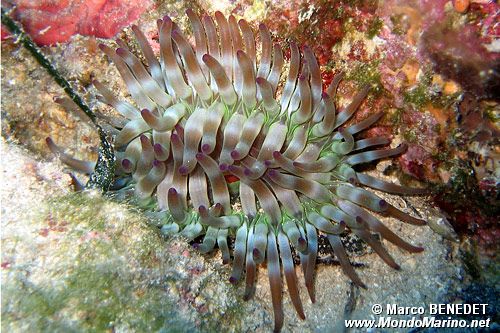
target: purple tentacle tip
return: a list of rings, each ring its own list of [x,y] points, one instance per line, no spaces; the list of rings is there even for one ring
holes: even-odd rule
[[[178,170],[181,175],[185,175],[188,174],[189,170],[187,166],[183,165],[180,168],[179,166],[179,170]]]
[[[270,177],[274,177],[277,176],[277,172],[273,169],[269,170],[268,169],[268,174]]]
[[[201,148],[202,151],[206,153],[210,151],[211,147],[209,144],[203,144]]]
[[[237,159],[241,156],[240,155],[238,151],[234,150],[233,150],[230,155],[231,155],[232,158],[236,160]]]
[[[116,49],[116,54],[120,55],[121,56],[125,54],[126,53],[125,49],[124,49],[120,47]]]
[[[260,251],[256,248],[255,247],[252,251],[253,257],[257,259],[258,259],[262,256],[261,255]]]
[[[161,144],[157,143],[155,143],[153,147],[154,148],[154,152],[157,154],[162,154],[163,152],[163,148]]]
[[[123,168],[125,169],[129,169],[130,168],[132,163],[131,162],[130,160],[125,158],[126,159],[123,159],[121,163]]]

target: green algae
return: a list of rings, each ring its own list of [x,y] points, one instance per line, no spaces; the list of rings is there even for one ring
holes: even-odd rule
[[[347,77],[346,80],[351,80],[357,83],[359,87],[367,85],[371,87],[369,96],[378,97],[384,92],[384,88],[381,82],[381,76],[378,67],[380,63],[380,60],[375,60],[370,62],[365,63],[361,63],[355,67]]]
[[[395,109],[390,113],[389,118],[390,121],[393,126],[399,126],[401,122],[403,117],[404,109],[402,108],[398,108],[396,109]]]
[[[432,100],[432,105],[439,108],[448,109],[452,107],[460,101],[462,95],[461,91],[448,95],[442,94],[435,96]]]
[[[432,84],[432,78],[434,74],[432,70],[427,69],[417,85],[416,86],[406,90],[403,94],[404,102],[412,105],[418,109],[421,109],[430,104],[438,108],[448,109],[458,102],[462,92],[458,92],[447,95],[434,90]]]
[[[157,228],[148,224],[146,217],[124,205],[111,202],[97,193],[91,194],[74,194],[52,199],[41,205],[38,220],[43,224],[49,223],[50,229],[47,236],[41,240],[45,243],[39,253],[38,263],[13,263],[2,279],[2,329],[9,331],[17,330],[61,332],[96,332],[120,330],[143,332],[154,331],[172,332],[205,330],[212,331],[216,329],[219,317],[207,311],[198,313],[188,302],[185,309],[179,309],[179,302],[185,302],[183,288],[190,289],[188,280],[184,282],[182,274],[176,271],[180,254],[171,254]],[[232,316],[239,315],[242,307],[235,295],[223,291],[224,296],[232,300],[221,306],[227,325],[239,321]],[[205,287],[196,294],[204,297],[206,304],[219,301],[222,296],[215,296],[210,287]],[[205,285],[214,285],[213,273],[201,279]]]
[[[366,33],[368,38],[371,39],[372,39],[376,36],[377,36],[383,26],[383,20],[378,17],[375,17],[370,23],[369,25]]]
[[[498,124],[500,121],[500,113],[494,104],[490,104],[492,105],[486,105],[484,112],[484,117],[494,124]]]
[[[403,14],[398,14],[390,16],[390,20],[392,24],[393,28],[392,29],[392,33],[393,33],[400,36],[405,34],[408,29],[408,22],[405,21],[405,15]]]
[[[409,143],[416,143],[418,140],[418,135],[416,132],[417,130],[413,128],[409,129],[405,129],[407,130],[403,131],[402,135],[405,141]]]
[[[403,99],[406,104],[411,104],[420,109],[432,101],[432,95],[430,91],[430,86],[431,80],[429,75],[426,75],[423,79],[422,78],[417,86],[407,90],[403,94]]]
[[[175,305],[164,296],[161,286],[144,286],[136,282],[143,273],[139,267],[150,266],[154,256],[147,255],[162,247],[162,242],[157,232],[149,227],[134,214],[125,214],[128,219],[120,221],[120,212],[116,210],[118,205],[109,203],[99,196],[90,197],[77,194],[51,200],[39,215],[41,220],[50,217],[50,223],[54,225],[66,225],[66,230],[51,250],[50,258],[45,258],[47,265],[42,270],[47,270],[45,278],[41,277],[35,282],[17,270],[10,273],[11,279],[5,284],[2,311],[2,328],[28,327],[30,331],[80,331],[97,332],[126,327],[138,331],[160,330],[167,322],[170,327],[183,328],[187,323],[176,320]]]
[[[337,6],[333,11],[333,18],[339,20],[343,19],[345,15],[346,12],[343,6]]]

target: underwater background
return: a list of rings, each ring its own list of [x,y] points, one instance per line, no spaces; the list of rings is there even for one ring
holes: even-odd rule
[[[316,304],[309,301],[299,273],[299,287],[307,320],[297,318],[288,295],[283,295],[285,321],[282,332],[344,332],[344,319],[372,319],[372,304],[397,304],[401,306],[427,306],[434,303],[488,303],[487,312],[481,316],[455,316],[466,320],[491,318],[492,330],[499,327],[499,176],[499,122],[500,7],[496,1],[403,0],[281,1],[58,1],[4,1],[1,8],[28,33],[44,55],[77,94],[81,96],[100,119],[112,118],[114,110],[98,101],[92,81],[104,81],[119,97],[127,96],[127,89],[118,73],[99,48],[100,43],[112,46],[118,37],[138,52],[131,25],[139,25],[156,54],[160,48],[156,19],[168,15],[185,31],[191,31],[185,10],[212,15],[217,11],[246,20],[256,31],[260,22],[267,25],[275,41],[284,45],[291,40],[310,47],[317,57],[324,86],[328,86],[340,70],[346,74],[338,89],[337,104],[346,105],[364,84],[372,89],[354,117],[360,119],[383,110],[384,117],[367,131],[369,136],[390,136],[393,143],[406,142],[409,149],[398,157],[364,166],[366,172],[386,180],[431,188],[429,196],[387,197],[393,205],[416,212],[429,226],[416,227],[388,218],[382,219],[393,231],[425,249],[423,253],[409,254],[390,244],[384,244],[401,268],[397,271],[384,264],[370,248],[355,239],[343,239],[352,262],[368,289],[359,289],[344,275],[327,242],[320,248],[315,278]],[[1,111],[2,125],[1,241],[2,327],[6,332],[43,331],[130,331],[269,332],[273,326],[271,295],[264,268],[259,269],[255,296],[248,301],[243,301],[243,283],[234,286],[228,282],[231,269],[223,263],[219,250],[203,256],[180,236],[166,237],[160,233],[161,221],[143,209],[92,190],[84,193],[74,192],[73,173],[51,154],[45,140],[49,136],[70,155],[86,160],[97,160],[100,138],[92,122],[79,109],[64,107],[65,92],[6,26],[2,25]],[[84,184],[87,178],[75,175]]]

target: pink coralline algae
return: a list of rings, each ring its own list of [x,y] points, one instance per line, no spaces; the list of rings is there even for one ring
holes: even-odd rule
[[[77,1],[59,0],[40,1],[22,0],[8,0],[8,6],[15,7],[14,15],[23,25],[26,31],[38,45],[52,45],[59,42],[65,42],[72,36],[76,34],[89,35],[104,38],[111,38],[131,22],[137,19],[153,3],[149,0],[144,1],[130,0],[81,0]],[[2,40],[6,36],[2,30]]]
[[[431,176],[436,174],[436,166],[432,158],[431,154],[422,147],[418,145],[413,144],[409,144],[407,152],[402,156],[399,159],[402,170],[407,174],[411,175],[419,179],[431,178]],[[437,179],[430,179],[435,181]]]

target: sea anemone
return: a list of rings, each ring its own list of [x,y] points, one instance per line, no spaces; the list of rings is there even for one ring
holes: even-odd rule
[[[105,45],[99,46],[114,63],[125,82],[134,104],[119,99],[100,82],[94,82],[102,101],[114,107],[122,115],[113,122],[118,130],[113,142],[117,157],[115,186],[121,193],[132,189],[139,201],[152,207],[166,221],[161,229],[164,234],[179,233],[191,241],[203,240],[193,245],[203,253],[211,252],[217,244],[225,264],[231,261],[228,237],[234,238],[234,245],[230,283],[237,283],[245,273],[245,300],[254,293],[257,265],[267,264],[274,315],[274,331],[280,331],[284,318],[282,306],[282,268],[292,303],[301,319],[305,319],[294,266],[294,253],[298,255],[310,300],[315,301],[313,279],[318,249],[318,233],[326,236],[343,271],[358,286],[366,288],[351,264],[341,239],[343,234],[352,233],[368,244],[389,267],[400,268],[381,243],[384,239],[411,253],[420,252],[423,248],[408,243],[385,226],[375,215],[391,216],[409,224],[424,225],[425,221],[408,215],[370,191],[370,188],[394,194],[422,194],[426,190],[410,188],[380,180],[356,170],[360,165],[403,153],[407,145],[386,149],[378,149],[391,143],[388,137],[357,138],[358,134],[378,121],[384,113],[376,113],[355,124],[348,122],[369,92],[369,87],[362,87],[350,104],[336,111],[336,91],[343,74],[337,74],[327,89],[323,89],[320,69],[311,48],[305,46],[300,50],[294,42],[290,42],[290,60],[286,65],[282,48],[274,42],[268,29],[263,23],[258,28],[260,48],[256,46],[255,36],[249,23],[231,16],[227,19],[219,12],[201,19],[192,11],[187,10],[196,44],[194,48],[178,26],[167,16],[158,21],[160,56],[158,61],[146,37],[137,26],[131,27],[148,66],[119,39],[116,51]],[[74,169],[87,173],[93,172],[94,163],[73,159],[48,139],[49,148]]]

